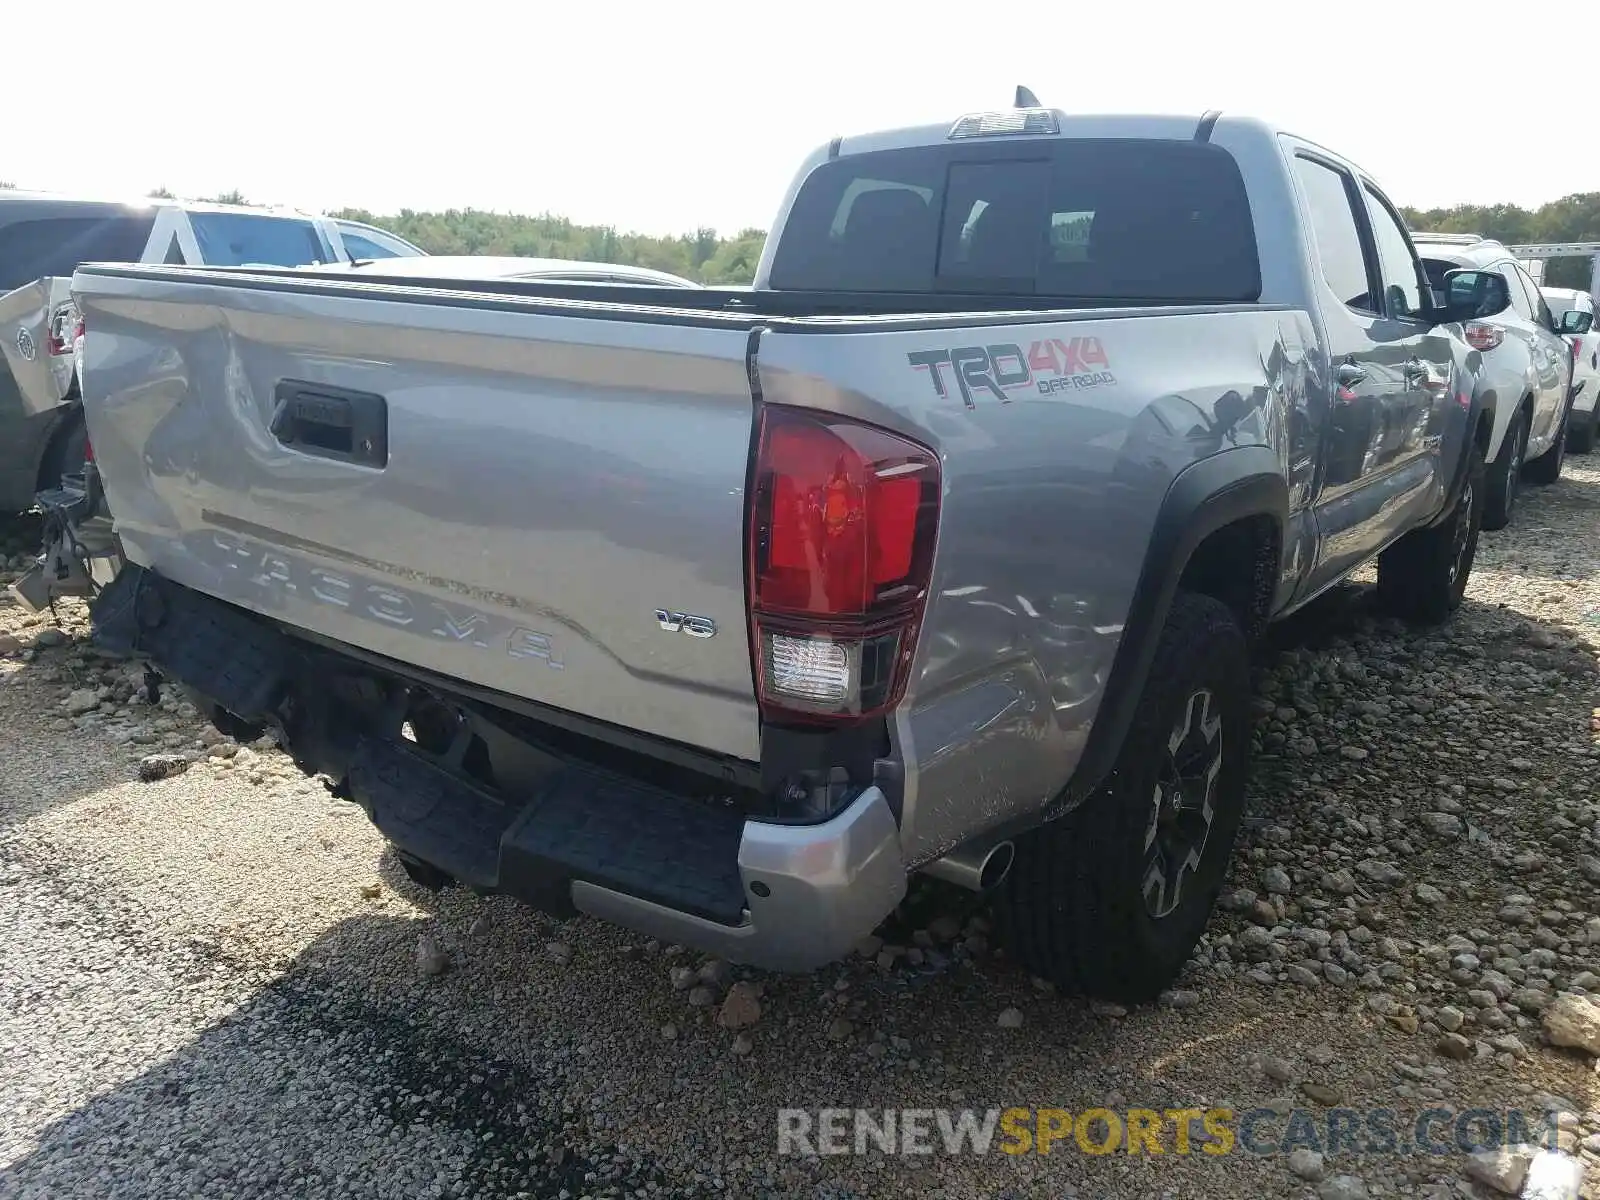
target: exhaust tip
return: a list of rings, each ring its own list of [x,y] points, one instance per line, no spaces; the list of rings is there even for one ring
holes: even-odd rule
[[[979,870],[979,890],[986,892],[991,890],[1002,882],[1010,870],[1014,860],[1014,844],[1008,840],[994,846],[985,857]]]
[[[986,892],[1000,884],[1011,869],[1014,858],[1014,845],[1008,840],[981,849],[971,848],[958,849],[922,868],[926,873],[971,891]]]

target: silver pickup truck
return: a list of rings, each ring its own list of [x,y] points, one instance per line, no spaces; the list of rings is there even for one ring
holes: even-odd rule
[[[1458,271],[1438,308],[1397,211],[1363,172],[1332,152],[1243,117],[1079,117],[1033,106],[830,142],[805,162],[785,196],[752,289],[664,292],[658,288],[406,279],[402,261],[356,280],[289,271],[83,266],[73,284],[87,327],[82,385],[89,429],[128,565],[93,604],[98,637],[200,696],[221,728],[242,737],[273,728],[302,767],[366,810],[418,881],[511,894],[559,914],[580,911],[759,966],[810,970],[847,952],[897,906],[917,870],[990,892],[1014,955],[1061,986],[1122,998],[1150,997],[1178,974],[1208,919],[1241,817],[1250,735],[1249,643],[1263,628],[1378,556],[1380,596],[1408,618],[1441,621],[1460,603],[1477,542],[1488,429],[1459,323],[1505,307],[1501,276]]]

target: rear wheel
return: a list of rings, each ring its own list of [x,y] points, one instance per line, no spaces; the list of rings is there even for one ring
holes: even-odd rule
[[[1499,455],[1487,469],[1482,524],[1484,530],[1498,530],[1508,525],[1511,519],[1520,485],[1529,429],[1529,418],[1525,412],[1519,412],[1506,432]]]
[[[1556,483],[1560,476],[1567,448],[1567,430],[1572,412],[1569,404],[1564,410],[1552,444],[1546,452],[1526,465],[1526,474],[1529,481],[1537,486],[1546,486]]]
[[[1378,557],[1378,597],[1389,610],[1407,619],[1433,624],[1444,620],[1454,612],[1463,599],[1475,557],[1482,514],[1485,468],[1475,448],[1469,448],[1468,474],[1450,517],[1434,526],[1410,532]]]
[[[1575,411],[1570,414],[1566,437],[1567,447],[1572,453],[1587,454],[1593,449],[1596,437],[1597,424],[1600,420],[1600,405],[1594,410],[1583,412]]]
[[[1009,947],[1027,969],[1065,989],[1131,1002],[1151,999],[1176,979],[1204,929],[1223,878],[1242,815],[1249,743],[1249,671],[1245,635],[1228,607],[1209,596],[1181,592],[1175,599],[1122,751],[1107,784],[1075,811],[1018,839],[1014,864],[996,896],[997,915]]]

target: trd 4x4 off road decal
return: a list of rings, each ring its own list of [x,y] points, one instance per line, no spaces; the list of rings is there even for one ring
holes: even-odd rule
[[[1076,337],[1032,342],[1025,353],[1019,344],[1009,343],[912,352],[907,355],[912,368],[929,373],[936,395],[943,399],[949,395],[944,368],[948,368],[966,408],[976,408],[974,396],[984,392],[1005,403],[1016,389],[1025,388],[1044,394],[1094,387],[1117,382],[1098,337]]]

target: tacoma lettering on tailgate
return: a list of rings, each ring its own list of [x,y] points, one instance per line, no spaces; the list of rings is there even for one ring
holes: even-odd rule
[[[444,602],[389,582],[308,564],[276,547],[261,545],[233,533],[213,531],[193,543],[197,556],[243,579],[261,598],[270,612],[292,597],[306,599],[424,637],[435,638],[516,659],[541,663],[552,670],[563,670],[565,665],[552,639],[544,633],[474,607]]]
[[[928,372],[937,397],[948,397],[945,369],[954,380],[965,407],[975,409],[974,395],[987,393],[1001,402],[1009,402],[1015,389],[1026,388],[1044,394],[1095,387],[1117,382],[1098,337],[1056,338],[1032,342],[1025,353],[1019,344],[1007,343],[910,352],[907,360],[915,370]]]

